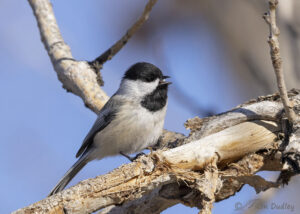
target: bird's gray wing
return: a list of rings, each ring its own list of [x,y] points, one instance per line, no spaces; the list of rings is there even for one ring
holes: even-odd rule
[[[82,145],[81,146],[76,155],[76,157],[78,157],[84,153],[91,145],[96,134],[100,131],[104,129],[114,118],[116,114],[117,110],[117,106],[121,105],[120,104],[120,100],[119,99],[115,99],[115,96],[112,96],[109,100],[104,106],[101,110],[94,124],[89,132],[83,141]]]

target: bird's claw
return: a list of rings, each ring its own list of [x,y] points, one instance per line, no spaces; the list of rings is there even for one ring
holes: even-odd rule
[[[122,152],[119,153],[128,159],[132,162],[139,158],[141,156],[146,154],[142,152],[141,152],[136,155],[137,156],[131,157],[128,155]]]

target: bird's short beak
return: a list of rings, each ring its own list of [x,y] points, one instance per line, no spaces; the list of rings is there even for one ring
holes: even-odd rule
[[[167,85],[172,84],[172,82],[166,81],[164,80],[171,77],[169,76],[163,76],[163,78],[159,81],[159,85]]]

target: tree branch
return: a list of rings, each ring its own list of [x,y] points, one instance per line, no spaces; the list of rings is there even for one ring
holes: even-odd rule
[[[103,81],[100,72],[95,73],[95,67],[98,71],[106,61],[111,59],[127,42],[132,36],[143,24],[148,18],[152,8],[158,0],[150,0],[145,7],[143,14],[141,16],[121,39],[99,57],[92,62],[78,61],[73,58],[70,48],[64,41],[62,37],[53,12],[51,4],[48,0],[28,0],[31,6],[37,21],[41,36],[41,39],[50,58],[59,80],[62,82],[64,88],[69,92],[71,92],[80,97],[81,97],[87,107],[97,114],[109,98],[104,91],[99,86],[103,86]]]
[[[283,107],[277,94],[272,96],[260,97],[256,100],[252,100],[228,112],[215,116],[202,119],[196,118],[188,121],[185,126],[191,130],[190,136],[184,138],[180,146],[168,150],[164,148],[141,157],[135,162],[122,166],[107,174],[83,181],[76,185],[59,193],[27,207],[13,212],[16,214],[37,212],[42,213],[63,212],[64,210],[69,213],[90,213],[105,208],[99,213],[159,213],[163,210],[177,203],[183,204],[201,209],[206,206],[210,209],[212,201],[221,201],[235,194],[246,183],[254,187],[257,192],[271,188],[278,187],[279,183],[269,182],[258,176],[253,176],[257,171],[264,170],[282,171],[283,167],[281,161],[281,153],[279,149],[280,133],[283,132],[280,120],[282,116]],[[294,90],[289,93],[292,101],[299,104],[295,107],[300,108],[300,90]],[[164,147],[172,147],[177,141],[171,138],[162,138]],[[211,170],[209,164],[214,162],[217,158],[217,169]],[[211,189],[212,179],[214,184]]]
[[[122,48],[135,33],[147,20],[153,7],[157,1],[158,0],[149,0],[145,7],[143,12],[141,16],[139,18],[127,31],[125,35],[112,46],[102,54],[94,60],[88,63],[96,70],[97,71],[98,71],[103,68],[102,67],[105,62],[109,60],[122,49]]]
[[[73,57],[69,47],[64,41],[59,30],[50,2],[47,0],[28,0],[31,6],[37,21],[41,36],[41,39],[50,58],[59,80],[63,83],[63,87],[69,92],[71,92],[82,98],[86,106],[97,114],[108,99],[108,97],[104,91],[98,86],[96,75],[86,61],[76,61]]]
[[[278,5],[278,0],[269,0],[269,12],[265,13],[263,17],[269,26],[270,35],[269,38],[268,42],[270,47],[270,51],[271,57],[272,62],[276,77],[279,91],[284,107],[285,111],[290,122],[292,124],[296,121],[296,116],[293,110],[293,106],[289,100],[287,95],[287,91],[284,79],[282,64],[282,60],[280,55],[279,38],[278,39],[280,32],[278,26],[277,28],[276,19],[276,9]]]

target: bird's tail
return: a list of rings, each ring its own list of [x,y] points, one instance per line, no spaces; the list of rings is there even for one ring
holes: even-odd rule
[[[63,190],[76,174],[89,162],[88,153],[84,153],[75,163],[65,174],[57,184],[51,191],[49,195],[48,196],[54,195],[55,194]]]

